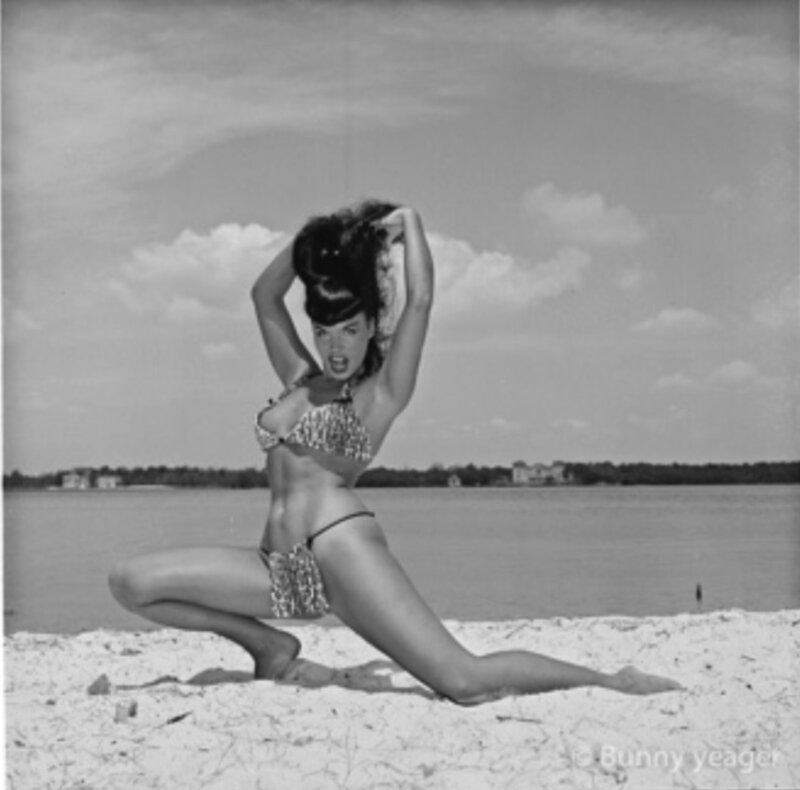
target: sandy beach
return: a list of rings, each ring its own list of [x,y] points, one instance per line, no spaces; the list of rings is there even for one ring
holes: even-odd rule
[[[20,789],[213,788],[236,790],[279,788],[668,788],[787,788],[800,786],[800,610],[760,613],[731,610],[705,614],[642,618],[614,617],[498,622],[447,622],[448,627],[470,648],[481,653],[499,649],[526,648],[612,672],[627,663],[682,681],[687,691],[635,698],[593,688],[502,699],[466,709],[440,699],[347,629],[305,625],[289,629],[303,641],[303,660],[290,680],[250,682],[248,656],[215,636],[170,631],[126,632],[96,631],[70,636],[18,633],[6,638],[7,787]]]

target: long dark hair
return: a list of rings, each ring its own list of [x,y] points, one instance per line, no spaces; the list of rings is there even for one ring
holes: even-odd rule
[[[312,217],[294,239],[292,256],[293,268],[306,289],[305,310],[310,319],[319,325],[328,326],[348,320],[363,310],[367,319],[375,324],[375,335],[370,339],[361,372],[361,377],[368,377],[379,369],[384,359],[387,336],[383,326],[391,301],[391,291],[387,284],[388,266],[386,255],[388,248],[388,231],[374,223],[395,210],[395,205],[375,200],[368,200],[328,215]]]

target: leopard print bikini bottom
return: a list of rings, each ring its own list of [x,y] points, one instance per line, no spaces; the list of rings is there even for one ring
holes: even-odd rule
[[[271,583],[270,592],[273,616],[277,618],[308,618],[321,617],[330,611],[330,604],[326,593],[321,571],[311,549],[312,543],[320,534],[345,521],[361,516],[375,516],[371,511],[360,511],[336,520],[312,534],[305,542],[297,543],[286,553],[271,551],[262,546],[259,550],[259,555],[270,573]]]

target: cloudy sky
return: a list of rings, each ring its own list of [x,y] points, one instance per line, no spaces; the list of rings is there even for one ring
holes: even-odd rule
[[[403,202],[421,211],[438,269],[435,313],[416,397],[377,459],[387,466],[565,460],[732,462],[800,457],[798,342],[800,335],[797,212],[797,5],[792,0],[616,3],[496,2],[117,2],[6,0],[3,4],[3,192],[4,443],[6,471],[46,472],[78,465],[178,464],[243,467],[263,462],[252,436],[252,416],[278,385],[263,351],[249,300],[249,287],[270,256],[310,216],[370,195]]]

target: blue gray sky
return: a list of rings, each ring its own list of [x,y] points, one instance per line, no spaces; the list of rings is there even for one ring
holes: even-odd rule
[[[37,473],[80,465],[256,466],[263,462],[252,435],[253,414],[280,387],[263,351],[249,300],[249,287],[270,256],[310,216],[371,195],[418,208],[426,224],[438,274],[435,312],[416,396],[376,461],[387,466],[565,460],[732,462],[800,457],[800,280],[798,276],[798,82],[797,3],[787,1],[633,2],[139,2],[5,0],[3,7],[3,296],[5,468]]]

